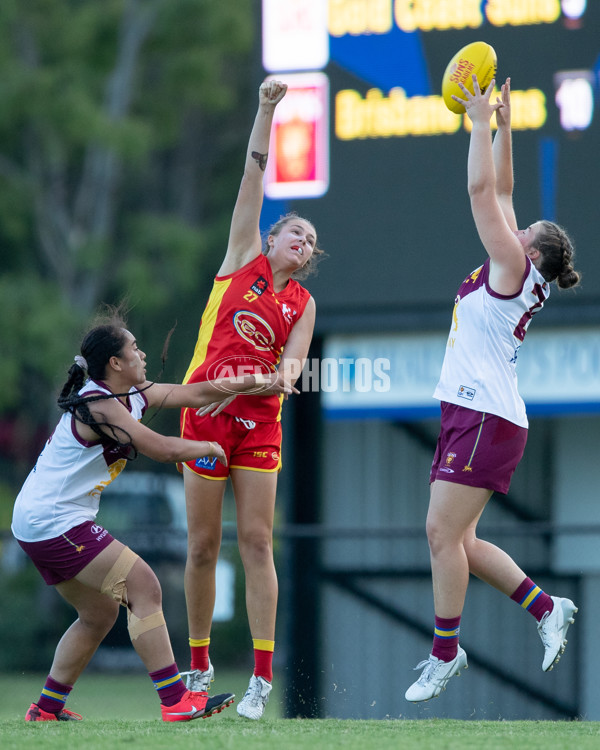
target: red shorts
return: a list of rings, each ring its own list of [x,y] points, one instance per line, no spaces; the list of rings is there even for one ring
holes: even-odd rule
[[[87,521],[76,526],[58,537],[36,542],[27,542],[16,540],[31,559],[48,585],[53,585],[73,578],[114,540],[107,530],[92,521]]]
[[[441,480],[496,491],[506,495],[515,469],[522,457],[527,439],[528,430],[498,416],[469,409],[457,405],[441,402],[441,428],[430,474],[430,482]]]
[[[224,466],[214,457],[204,457],[185,462],[186,466],[194,472],[206,478],[223,480],[228,479],[230,468],[239,468],[267,472],[275,472],[281,470],[281,449],[282,435],[281,422],[256,422],[231,415],[223,412],[215,417],[210,416],[198,417],[190,409],[186,415],[182,437],[186,439],[199,440],[208,440],[219,443],[224,450],[228,461],[228,467]]]

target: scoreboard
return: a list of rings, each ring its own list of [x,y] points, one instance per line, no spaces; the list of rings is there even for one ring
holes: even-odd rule
[[[447,63],[458,49],[478,39],[493,45],[498,57],[497,82],[512,77],[515,207],[519,227],[545,217],[565,226],[575,241],[577,269],[583,273],[583,285],[575,292],[555,294],[549,308],[564,322],[577,311],[578,324],[600,321],[600,255],[598,251],[600,191],[600,0],[267,0],[263,0],[263,65],[265,72],[289,83],[289,93],[278,108],[266,182],[265,222],[291,208],[313,221],[328,257],[321,265],[318,276],[305,282],[317,300],[321,327],[394,326],[419,319],[426,324],[439,309],[446,327],[449,306],[463,277],[486,258],[475,231],[467,191],[468,118],[449,112],[441,99],[441,79]]]

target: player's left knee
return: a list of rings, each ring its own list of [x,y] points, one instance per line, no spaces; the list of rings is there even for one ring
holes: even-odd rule
[[[258,565],[262,565],[270,563],[273,559],[273,549],[272,540],[266,536],[256,535],[240,543],[240,551],[246,563]]]

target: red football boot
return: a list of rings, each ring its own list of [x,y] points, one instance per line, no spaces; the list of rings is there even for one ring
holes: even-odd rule
[[[25,721],[81,721],[83,717],[76,713],[64,708],[57,714],[42,710],[37,704],[32,703],[25,716]]]
[[[232,704],[235,696],[230,693],[220,694],[209,698],[207,692],[196,692],[186,691],[179,702],[171,706],[161,705],[162,721],[187,721],[199,718],[206,718],[215,713],[219,713],[226,707]]]

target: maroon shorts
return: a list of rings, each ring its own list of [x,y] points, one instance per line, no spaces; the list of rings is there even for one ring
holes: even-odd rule
[[[92,521],[86,521],[74,527],[60,536],[37,542],[27,542],[16,540],[31,559],[48,585],[53,585],[73,578],[79,573],[103,550],[114,540],[107,530]]]
[[[191,418],[188,411],[182,436],[187,439],[207,440],[219,443],[224,450],[228,461],[228,467],[224,466],[214,457],[202,457],[185,463],[187,467],[197,474],[206,478],[225,480],[229,475],[229,468],[240,468],[266,472],[275,472],[281,470],[281,451],[282,433],[281,422],[259,422],[222,413],[214,417],[209,416]]]
[[[496,491],[506,495],[514,471],[522,457],[527,439],[528,430],[498,416],[469,409],[457,405],[441,402],[441,428],[430,474],[430,482],[441,480]]]

